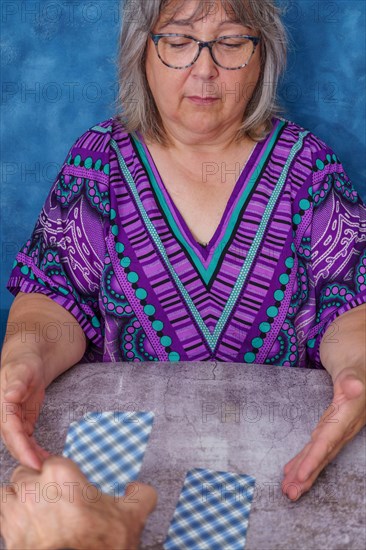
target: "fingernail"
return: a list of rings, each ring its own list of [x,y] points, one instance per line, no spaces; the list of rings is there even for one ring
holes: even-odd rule
[[[10,393],[11,393],[17,389],[17,384],[14,384],[13,382],[13,384],[7,387],[4,392],[4,395],[6,395]]]

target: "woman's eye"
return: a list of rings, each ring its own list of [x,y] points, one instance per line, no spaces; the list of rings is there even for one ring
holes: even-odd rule
[[[186,43],[176,44],[178,43],[173,43],[169,44],[170,47],[175,48],[181,48],[189,44],[187,41]]]
[[[234,43],[236,44],[231,43],[219,42],[220,46],[224,46],[228,48],[234,49],[237,48],[237,49],[242,47],[246,44],[244,43]]]

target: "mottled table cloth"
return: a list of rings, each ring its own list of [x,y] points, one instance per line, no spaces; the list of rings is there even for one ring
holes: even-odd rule
[[[285,369],[277,366],[211,362],[172,363],[128,362],[118,363],[79,364],[54,381],[47,390],[45,402],[35,434],[37,441],[51,452],[61,454],[70,424],[81,420],[88,411],[150,411],[154,413],[154,422],[143,459],[138,480],[152,484],[158,491],[157,508],[149,518],[142,537],[141,550],[162,550],[188,470],[196,468],[250,475],[256,480],[246,539],[246,550],[289,550],[330,549],[359,550],[365,547],[366,533],[365,481],[366,477],[365,428],[345,447],[320,475],[312,490],[295,502],[291,502],[282,493],[283,466],[309,441],[311,431],[332,399],[332,381],[326,370],[308,369]],[[4,448],[0,446],[1,481],[8,481],[15,462]]]

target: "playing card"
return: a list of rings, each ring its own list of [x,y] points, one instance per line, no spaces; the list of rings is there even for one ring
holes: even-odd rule
[[[63,455],[73,460],[91,483],[99,487],[102,492],[117,496],[123,496],[127,484],[137,479],[152,427],[154,416],[154,412],[111,411],[113,412],[87,412],[81,420],[71,423],[67,435]]]
[[[163,548],[169,550],[243,550],[245,546],[245,540],[250,510],[256,479],[248,475],[217,471],[199,468],[189,470],[185,479]]]

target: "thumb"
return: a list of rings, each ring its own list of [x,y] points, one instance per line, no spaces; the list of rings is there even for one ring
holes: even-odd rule
[[[139,491],[141,503],[141,508],[140,508],[145,520],[152,513],[155,508],[157,504],[158,499],[158,495],[156,490],[153,486],[146,484],[140,483],[139,485],[140,491]]]
[[[334,382],[334,389],[337,394],[342,395],[349,399],[356,398],[365,393],[365,382],[364,377],[360,376],[360,372],[356,372],[351,368],[344,368],[338,375]]]
[[[136,481],[128,484],[126,488],[125,496],[117,501],[121,506],[126,507],[126,505],[137,512],[140,516],[141,519],[144,523],[148,517],[156,507],[158,496],[156,489],[150,485],[139,482]]]
[[[34,379],[33,370],[30,366],[23,363],[7,364],[3,370],[3,374],[1,382],[5,400],[16,402],[22,402],[27,398],[30,392],[33,378],[33,384],[35,383]]]
[[[4,388],[4,399],[8,400],[20,402],[26,398],[29,387],[26,381],[20,380],[17,375],[18,374],[14,372],[13,379],[8,380]]]

